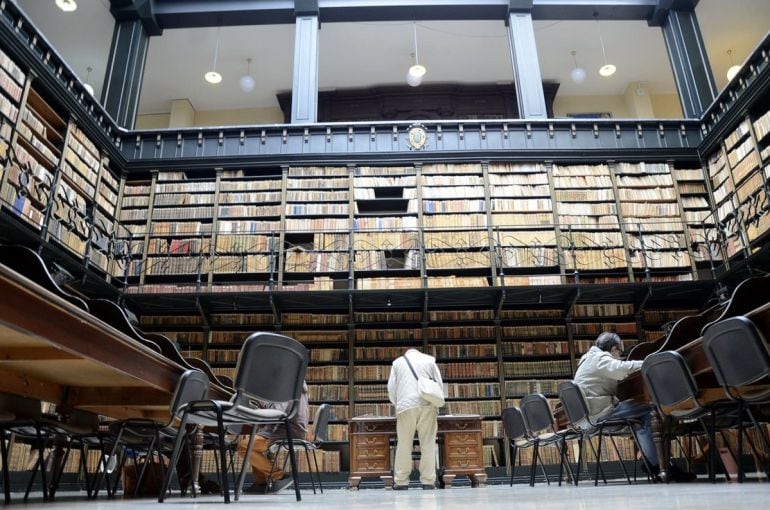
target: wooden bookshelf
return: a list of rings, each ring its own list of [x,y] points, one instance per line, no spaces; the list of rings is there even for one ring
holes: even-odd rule
[[[694,268],[689,245],[685,236],[682,208],[679,201],[678,190],[675,186],[671,168],[666,163],[616,163],[613,174],[627,248],[630,254],[629,262],[635,278],[648,280],[665,279],[691,279],[694,272]]]

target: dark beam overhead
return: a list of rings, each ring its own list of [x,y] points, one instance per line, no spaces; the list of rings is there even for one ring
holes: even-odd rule
[[[495,19],[503,21],[507,18],[512,1],[505,0],[317,0],[321,22],[387,21],[404,20],[466,20]],[[294,24],[298,8],[302,11],[304,3],[293,0],[187,0],[155,0],[151,3],[153,20],[157,22],[159,29],[186,28],[213,26],[275,24]],[[601,19],[634,20],[650,20],[663,7],[664,11],[673,0],[532,0],[532,16],[534,20],[594,19],[596,14]],[[144,4],[147,0],[110,0],[114,12]]]

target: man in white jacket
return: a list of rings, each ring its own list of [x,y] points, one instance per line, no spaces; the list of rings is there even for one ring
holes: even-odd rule
[[[659,462],[652,434],[650,406],[626,401],[619,403],[615,396],[618,382],[642,367],[642,361],[623,361],[619,359],[622,351],[622,344],[618,335],[611,332],[603,332],[597,339],[594,346],[580,359],[574,381],[584,393],[592,421],[607,418],[636,418],[642,422],[642,427],[637,430],[637,436],[643,453],[655,471],[657,471]]]
[[[424,375],[443,385],[442,379],[434,357],[422,353],[413,348],[407,350],[404,355],[394,360],[388,383],[388,392],[389,398],[396,408],[397,418],[397,444],[394,465],[394,490],[403,490],[407,489],[412,468],[412,460],[411,455],[414,436],[417,432],[420,446],[420,479],[423,489],[434,489],[436,484],[436,456],[437,408],[420,397],[416,378],[406,361],[405,356],[418,376]]]

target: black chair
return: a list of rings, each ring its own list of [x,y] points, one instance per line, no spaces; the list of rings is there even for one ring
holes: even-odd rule
[[[743,416],[744,409],[755,429],[766,454],[770,454],[764,430],[760,426],[751,408],[770,404],[770,357],[767,340],[751,320],[743,316],[736,316],[719,322],[709,327],[705,332],[703,338],[703,347],[717,379],[730,400],[737,402],[739,409],[739,416]],[[738,430],[738,458],[742,459],[743,421],[741,418]],[[739,481],[743,480],[742,462],[738,462],[738,473]],[[770,460],[765,471],[770,477]]]
[[[305,374],[309,358],[307,349],[295,340],[278,334],[258,332],[250,335],[245,341],[239,354],[235,378],[235,393],[229,401],[205,400],[190,403],[177,410],[176,415],[181,421],[170,460],[170,468],[165,478],[158,501],[163,503],[189,424],[216,427],[219,435],[220,452],[222,471],[220,478],[225,504],[230,502],[225,445],[225,432],[227,427],[241,425],[253,425],[247,449],[234,495],[237,501],[244,483],[246,469],[258,424],[281,424],[286,427],[287,440],[296,500],[301,501],[294,451],[294,443],[289,422],[297,412],[302,394]],[[289,403],[286,410],[256,407],[260,402]]]
[[[578,485],[582,460],[583,444],[586,439],[594,454],[596,461],[596,471],[594,477],[595,486],[598,485],[599,472],[607,483],[601,463],[601,456],[603,437],[609,437],[619,459],[621,466],[629,484],[631,484],[631,479],[614,437],[623,436],[631,436],[637,449],[641,450],[635,428],[642,425],[641,421],[633,418],[601,419],[595,421],[591,419],[586,400],[582,390],[572,381],[566,381],[559,386],[559,397],[570,424],[573,429],[581,432],[577,463],[577,474],[575,478],[575,485]],[[648,473],[652,473],[652,468],[647,458],[642,455]],[[594,449],[591,439],[598,435],[598,449]]]
[[[540,446],[553,446],[559,448],[559,457],[560,461],[559,470],[559,485],[561,485],[564,465],[568,455],[566,445],[566,441],[580,438],[581,434],[571,429],[557,430],[553,413],[545,396],[541,394],[531,394],[521,400],[521,410],[528,433],[534,444],[533,458],[530,471],[530,486],[534,486],[536,465],[539,459],[539,452]],[[574,478],[569,462],[566,463],[570,479]],[[546,482],[550,484],[549,480],[546,474]]]
[[[177,437],[179,432],[171,426],[175,417],[188,402],[204,400],[208,397],[209,385],[208,377],[201,371],[190,369],[183,373],[178,382],[170,404],[171,415],[168,423],[161,423],[153,420],[141,418],[123,420],[111,423],[110,428],[115,437],[112,450],[108,458],[117,458],[119,447],[123,447],[124,452],[120,457],[118,472],[121,472],[127,458],[125,449],[130,448],[134,453],[134,466],[137,478],[134,494],[138,494],[152,457],[156,453],[160,462],[155,464],[160,471],[160,479],[164,479],[162,437]],[[95,482],[92,497],[96,497],[107,470],[103,469],[98,476]],[[137,458],[139,453],[145,454],[147,459],[139,472]],[[111,496],[115,493],[114,489],[107,494]]]
[[[316,493],[313,477],[313,466],[310,461],[309,451],[313,451],[313,460],[319,488],[322,494],[323,490],[321,476],[317,461],[317,452],[328,439],[328,425],[331,408],[330,404],[321,404],[317,410],[314,419],[312,432],[313,438],[309,441],[303,438],[293,438],[294,446],[303,448],[305,452],[307,462],[314,494]],[[271,444],[271,451],[275,446],[276,452],[283,450],[288,451],[288,440],[284,439]],[[273,461],[273,470],[278,459],[278,454]],[[284,458],[282,470],[284,469],[288,458]]]
[[[698,423],[709,439],[709,477],[712,482],[716,481],[715,469],[716,461],[716,432],[719,428],[724,444],[730,445],[722,430],[737,427],[741,421],[737,414],[735,404],[728,400],[707,403],[700,400],[700,393],[695,380],[683,357],[677,351],[664,351],[652,354],[645,359],[642,368],[642,376],[649,390],[650,396],[660,412],[666,419],[666,438],[672,438],[672,423],[686,424]],[[665,451],[665,458],[669,458],[669,452]],[[668,440],[664,441],[667,450]],[[709,418],[708,425],[705,418]]]
[[[521,410],[516,407],[511,407],[502,410],[502,419],[503,425],[508,442],[511,460],[510,464],[511,470],[511,476],[509,486],[513,485],[514,476],[517,454],[519,450],[533,447],[535,443],[529,436],[527,430]],[[548,479],[542,460],[540,460],[540,465],[544,478]]]

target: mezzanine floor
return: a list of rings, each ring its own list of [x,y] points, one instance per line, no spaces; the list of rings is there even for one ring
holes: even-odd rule
[[[161,505],[152,499],[130,500],[109,500],[101,498],[93,503],[73,493],[60,493],[54,503],[43,503],[38,499],[26,505],[20,502],[22,494],[15,494],[12,505],[53,510],[73,510],[86,508],[112,510],[133,510],[137,508],[152,508],[171,510],[202,508],[209,510],[248,508],[294,508],[306,510],[465,510],[473,508],[481,510],[550,510],[554,509],[607,510],[666,510],[670,509],[683,510],[757,509],[766,508],[770,501],[770,483],[753,481],[742,484],[724,483],[711,484],[703,481],[689,484],[652,485],[646,484],[631,485],[617,484],[595,487],[590,482],[582,483],[579,487],[538,484],[534,489],[524,484],[506,485],[493,485],[480,489],[457,487],[450,490],[424,491],[418,488],[403,492],[386,491],[382,489],[365,489],[357,492],[338,489],[315,495],[310,490],[303,490],[303,500],[297,503],[292,490],[286,490],[274,495],[243,495],[240,501],[225,505],[220,496],[199,496],[196,500],[174,496]]]

